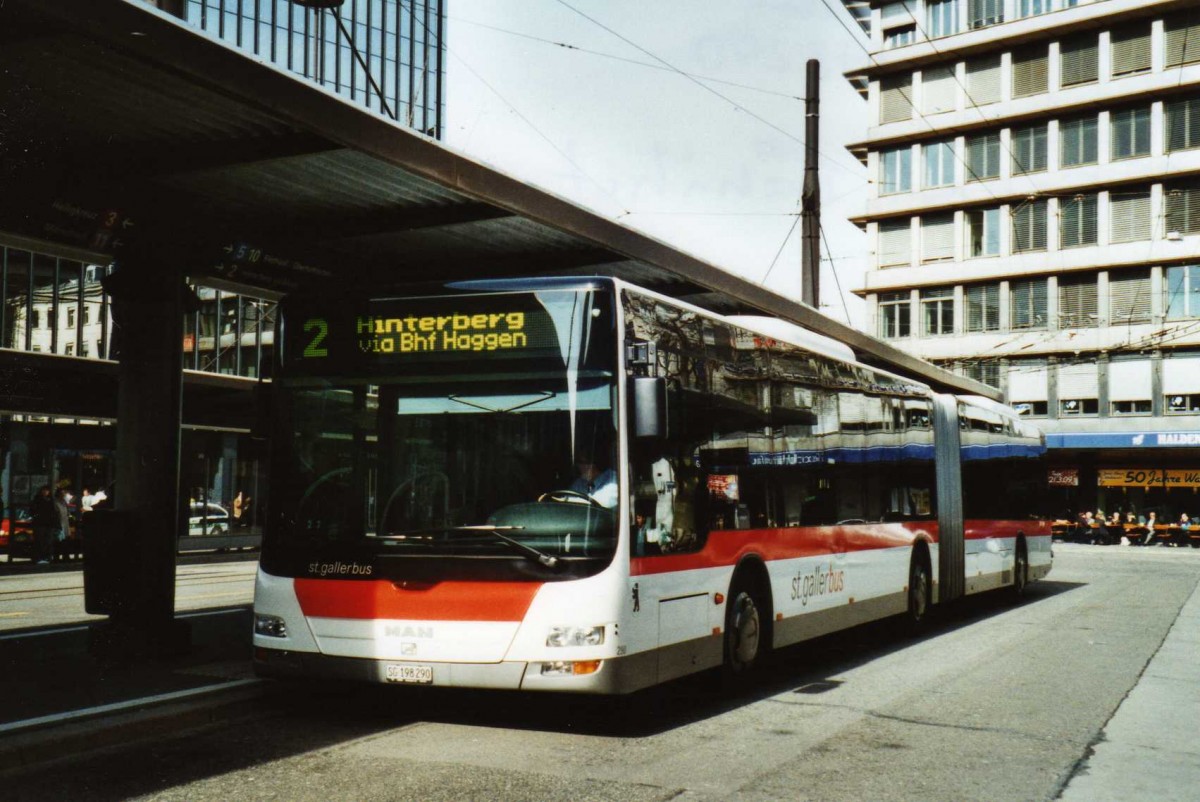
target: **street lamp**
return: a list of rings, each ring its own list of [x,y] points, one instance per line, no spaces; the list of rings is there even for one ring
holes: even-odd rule
[[[333,17],[341,33],[345,38],[354,57],[362,70],[369,85],[376,92],[381,106],[385,114],[394,119],[399,119],[398,114],[393,113],[382,90],[371,73],[370,69],[362,55],[359,51],[350,32],[339,15],[338,10],[344,4],[345,0],[289,0],[294,4],[309,9],[315,10],[318,14],[323,10],[330,10]]]

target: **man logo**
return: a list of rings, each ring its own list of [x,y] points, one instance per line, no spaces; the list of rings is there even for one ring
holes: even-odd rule
[[[1137,446],[1143,445],[1145,440],[1145,434],[1140,434],[1132,437],[1132,445]]]
[[[417,627],[406,625],[390,625],[385,628],[385,637],[394,638],[434,638],[434,632],[432,627],[419,626]]]
[[[401,654],[404,656],[417,656],[417,644],[412,642],[403,642],[401,645]]]

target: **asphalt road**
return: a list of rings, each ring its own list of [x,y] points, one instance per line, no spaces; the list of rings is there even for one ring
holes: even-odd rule
[[[919,639],[908,638],[888,621],[789,649],[748,685],[729,690],[707,675],[621,700],[379,688],[278,686],[270,696],[231,719],[175,738],[139,744],[5,782],[5,799],[304,800],[696,800],[1054,800],[1136,681],[1200,580],[1200,551],[1057,546],[1055,571],[1015,607],[996,597],[968,600]]]

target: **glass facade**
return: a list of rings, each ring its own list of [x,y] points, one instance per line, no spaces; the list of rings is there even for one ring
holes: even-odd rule
[[[187,0],[184,12],[186,21],[211,35],[312,80],[345,97],[438,139],[444,131],[444,6],[442,0],[348,0],[337,10],[308,10],[286,0]]]

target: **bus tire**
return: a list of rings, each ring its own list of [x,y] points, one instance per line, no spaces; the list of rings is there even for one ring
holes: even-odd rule
[[[741,675],[751,670],[759,660],[764,651],[765,631],[763,616],[766,611],[762,601],[750,583],[736,579],[729,595],[726,609],[724,646],[725,656],[724,664],[727,672],[732,675]]]
[[[1029,567],[1026,543],[1023,537],[1018,537],[1014,556],[1013,575],[1013,583],[1011,587],[1011,594],[1015,601],[1024,597],[1027,589]]]
[[[914,549],[910,563],[906,618],[910,628],[915,631],[923,627],[930,617],[932,582],[928,553],[921,545]]]

